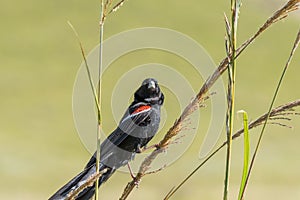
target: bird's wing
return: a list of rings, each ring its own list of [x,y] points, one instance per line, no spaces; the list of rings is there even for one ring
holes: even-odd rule
[[[142,126],[147,126],[151,121],[150,117],[149,117],[152,111],[151,106],[148,104],[142,103],[138,103],[138,104],[128,109],[122,119],[117,129],[116,129],[102,142],[101,147],[101,157],[102,159],[110,155],[114,146],[118,146],[130,135],[137,137],[137,136],[131,134],[139,127]],[[86,168],[90,167],[91,165],[95,164],[96,161],[95,156],[96,158],[96,153],[95,153],[86,166]]]

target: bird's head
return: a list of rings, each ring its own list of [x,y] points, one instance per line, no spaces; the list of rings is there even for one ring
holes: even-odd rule
[[[159,87],[157,80],[156,80],[152,78],[146,78],[142,83],[142,84],[135,93],[134,96],[134,100],[138,102],[143,102],[147,103],[156,104],[162,105],[164,101],[164,96]]]

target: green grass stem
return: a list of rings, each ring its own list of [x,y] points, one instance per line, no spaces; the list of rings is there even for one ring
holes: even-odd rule
[[[102,90],[102,77],[101,79],[103,60],[103,44],[104,24],[104,4],[103,0],[101,0],[100,22],[99,41],[99,62],[98,85],[98,98],[100,102],[100,106],[101,104]],[[101,135],[101,130],[102,126],[101,119],[101,113],[100,111],[96,114],[98,114],[97,136],[97,141],[96,160],[96,175],[99,171],[100,157]],[[99,180],[97,177],[95,184],[95,200],[98,200],[99,195],[98,190],[99,184]]]
[[[224,190],[223,199],[226,200],[228,199],[228,191],[229,185],[230,169],[231,157],[232,145],[233,123],[234,115],[235,93],[235,87],[236,65],[236,41],[237,35],[238,15],[240,7],[240,3],[236,0],[231,0],[231,10],[232,14],[231,19],[231,31],[229,34],[229,29],[227,29],[227,33],[230,37],[228,38],[230,46],[226,48],[228,52],[227,51],[227,55],[230,55],[230,63],[228,66],[228,108],[226,118],[226,124],[227,142],[226,163],[225,167],[225,171]]]

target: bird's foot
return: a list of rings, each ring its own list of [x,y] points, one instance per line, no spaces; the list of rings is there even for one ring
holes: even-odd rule
[[[152,145],[148,147],[145,147],[147,146],[140,148],[142,147],[137,147],[136,153],[141,153],[147,150],[152,149],[154,148],[159,149],[159,145],[157,144],[153,144],[155,145]]]
[[[137,178],[134,174],[131,168],[129,162],[127,165],[131,176],[134,181],[134,185],[138,188],[141,180],[139,179],[137,179]]]

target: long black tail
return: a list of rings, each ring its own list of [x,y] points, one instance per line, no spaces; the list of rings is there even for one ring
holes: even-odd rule
[[[82,185],[91,175],[95,174],[96,169],[95,165],[89,166],[91,167],[86,168],[76,176],[72,179],[65,185],[61,188],[53,195],[48,199],[50,200],[63,200],[67,198],[70,193]],[[95,185],[86,188],[82,191],[81,191],[75,199],[78,200],[88,200],[94,195],[95,191]],[[110,168],[100,164],[100,171],[107,169],[108,171],[101,176],[99,180],[99,186],[107,180],[108,180],[111,175],[115,172],[115,169]]]

